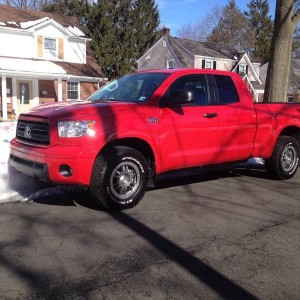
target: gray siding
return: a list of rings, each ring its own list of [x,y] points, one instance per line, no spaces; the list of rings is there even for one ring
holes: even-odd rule
[[[180,68],[181,66],[179,63],[172,50],[168,43],[166,41],[166,47],[163,47],[163,43],[164,39],[160,39],[155,45],[146,52],[146,54],[141,57],[138,62],[138,70],[162,69],[164,69],[168,66],[166,64],[167,60],[175,59],[174,60],[174,68]]]

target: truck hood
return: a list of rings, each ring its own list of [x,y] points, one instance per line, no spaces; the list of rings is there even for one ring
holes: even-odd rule
[[[25,114],[20,114],[25,115],[53,118],[61,118],[80,117],[90,115],[110,113],[117,111],[127,110],[137,104],[133,103],[121,102],[111,101],[71,101],[57,102],[49,104],[40,105],[32,109]]]

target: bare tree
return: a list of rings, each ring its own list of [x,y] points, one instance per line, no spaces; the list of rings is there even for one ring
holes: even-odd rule
[[[185,24],[180,27],[177,32],[177,36],[181,38],[192,40],[197,40],[197,33],[196,26],[191,24],[192,23],[187,23],[189,24]]]
[[[42,8],[43,6],[44,5],[52,1],[50,0],[0,0],[0,4],[4,4],[10,6],[16,7],[18,8],[31,9],[38,10]]]
[[[210,13],[208,13],[206,17],[198,22],[197,24],[193,25],[189,23],[184,25],[177,31],[177,37],[193,40],[204,42],[207,41],[208,36],[209,36],[213,28],[217,26],[219,20],[222,14],[223,8],[219,6],[215,6]]]
[[[268,102],[285,101],[287,97],[288,83],[289,79],[290,65],[292,49],[292,37],[300,21],[300,0],[277,0],[276,5],[274,28],[271,49],[271,53],[267,75],[264,98],[263,102]]]

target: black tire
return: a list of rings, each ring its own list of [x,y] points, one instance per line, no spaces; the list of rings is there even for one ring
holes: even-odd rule
[[[286,180],[292,178],[296,174],[299,164],[299,160],[300,152],[299,145],[296,139],[292,137],[286,136],[279,136],[274,148],[273,153],[271,157],[265,160],[265,165],[266,169],[271,176],[276,179]]]
[[[95,161],[92,172],[89,190],[91,196],[95,204],[103,208],[111,210],[120,210],[130,208],[136,206],[143,197],[147,187],[149,172],[147,163],[143,155],[135,149],[123,146],[117,146],[110,149],[103,154],[98,156]]]

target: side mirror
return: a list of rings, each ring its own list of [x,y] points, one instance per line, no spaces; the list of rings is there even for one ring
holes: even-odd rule
[[[193,95],[191,91],[185,90],[177,90],[173,92],[172,92],[170,96],[164,98],[163,103],[163,105],[169,107],[183,105],[181,104],[193,103]]]

